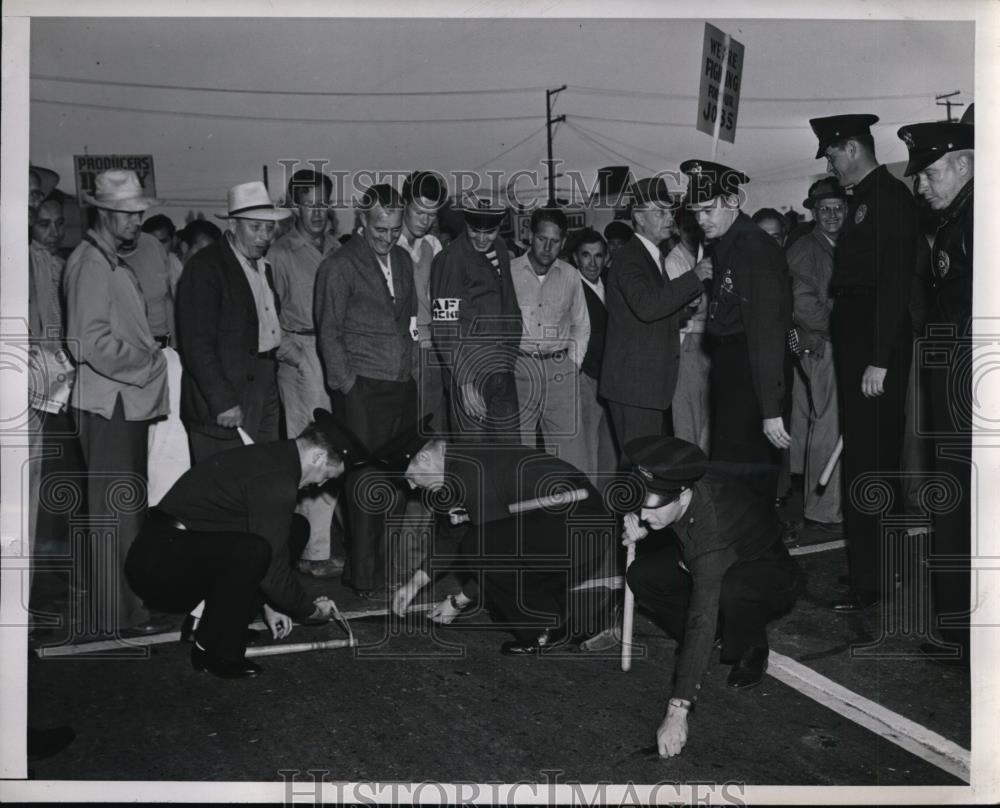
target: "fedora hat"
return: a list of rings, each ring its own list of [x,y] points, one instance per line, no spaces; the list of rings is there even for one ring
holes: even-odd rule
[[[277,208],[269,196],[266,186],[260,181],[254,181],[234,185],[228,192],[228,213],[224,215],[214,214],[219,219],[232,219],[237,218],[270,221],[280,221],[292,215],[292,211],[288,209]]]
[[[157,199],[146,196],[137,175],[134,171],[123,169],[110,169],[97,175],[93,194],[84,193],[83,198],[85,202],[96,207],[119,212],[142,212],[161,203]]]
[[[40,185],[40,191],[44,196],[48,196],[57,186],[60,180],[60,175],[56,172],[48,168],[34,165],[29,165],[29,171],[38,177]]]

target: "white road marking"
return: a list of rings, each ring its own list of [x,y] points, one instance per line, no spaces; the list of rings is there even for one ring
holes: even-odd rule
[[[927,728],[856,693],[792,659],[772,650],[769,657],[768,674],[840,715],[860,725],[922,759],[965,781],[970,783],[970,752],[962,747]]]

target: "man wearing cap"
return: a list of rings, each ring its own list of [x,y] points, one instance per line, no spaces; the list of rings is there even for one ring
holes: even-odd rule
[[[318,345],[335,414],[371,449],[380,446],[405,424],[416,419],[417,393],[415,378],[417,300],[414,286],[412,261],[408,252],[396,244],[402,227],[403,203],[398,193],[388,184],[375,184],[360,199],[361,232],[356,234],[338,251],[324,259],[317,270],[314,306]],[[367,500],[366,486],[377,483],[371,470],[349,475],[345,482],[350,536],[343,582],[368,597],[385,587],[388,572],[384,531],[386,504],[375,507]]]
[[[116,529],[109,538],[116,546],[96,555],[107,560],[106,568],[92,570],[100,578],[92,583],[95,597],[115,597],[114,630],[148,624],[150,616],[122,579],[122,563],[141,525],[143,507],[125,507],[130,503],[145,503],[149,422],[168,413],[167,364],[150,327],[137,274],[120,250],[137,238],[144,212],[159,202],[145,195],[135,172],[115,169],[97,175],[93,194],[84,194],[85,201],[97,208],[97,220],[67,261],[64,279],[67,346],[78,368],[70,399],[88,472],[87,493],[90,518],[115,523]],[[104,589],[109,585],[118,589],[113,595]]]
[[[465,231],[435,258],[431,272],[432,330],[434,342],[442,362],[450,407],[452,432],[472,440],[510,441],[515,440],[519,414],[513,367],[522,332],[521,314],[511,277],[509,252],[498,234],[507,209],[493,206],[486,200],[476,200],[463,209]]]
[[[712,652],[717,625],[721,622],[721,661],[734,664],[727,680],[728,687],[740,690],[757,686],[763,677],[768,657],[767,622],[792,608],[800,587],[800,571],[782,541],[782,529],[771,502],[762,499],[737,479],[708,468],[707,459],[698,447],[679,439],[651,436],[634,440],[625,447],[626,461],[645,485],[645,500],[639,512],[625,516],[624,545],[650,538],[629,568],[626,581],[637,599],[679,643],[673,687],[667,710],[656,736],[659,755],[669,757],[678,754],[686,743],[688,715],[697,698]],[[670,527],[677,541],[663,539]]]
[[[184,367],[181,413],[189,434],[192,462],[197,464],[216,452],[243,444],[236,428],[241,428],[258,444],[278,439],[279,400],[276,376],[276,359],[281,340],[279,309],[270,263],[264,258],[273,240],[276,222],[293,214],[274,205],[262,181],[238,184],[229,190],[227,214],[218,218],[229,219],[231,228],[220,241],[200,251],[187,261],[177,291],[179,345]]]
[[[835,359],[844,446],[842,464],[845,490],[852,491],[857,480],[867,481],[880,474],[888,477],[878,484],[894,485],[893,477],[898,477],[907,385],[911,359],[912,333],[909,308],[920,234],[916,205],[907,187],[877,162],[870,127],[879,120],[875,115],[841,115],[809,120],[818,140],[817,159],[826,158],[829,169],[846,189],[853,188],[844,225],[838,238],[831,287],[834,302],[830,324]],[[850,588],[847,598],[831,605],[835,612],[847,614],[870,608],[878,602],[882,585],[881,515],[872,508],[861,508],[866,498],[862,490],[844,501],[845,538],[847,542]]]
[[[748,485],[773,505],[776,496],[781,450],[789,447],[790,439],[783,420],[786,392],[784,367],[786,334],[791,323],[791,305],[787,263],[780,245],[741,211],[742,187],[750,181],[745,174],[721,164],[689,159],[679,166],[689,179],[686,202],[709,242],[704,260],[714,271],[705,331],[712,356],[710,381],[712,401],[711,428],[711,459],[725,466],[729,472],[746,480]]]
[[[825,487],[819,487],[819,477],[835,449],[840,432],[833,348],[830,341],[829,320],[833,304],[829,288],[833,271],[834,251],[847,209],[847,195],[834,178],[823,178],[811,186],[803,206],[812,211],[817,226],[788,249],[787,256],[792,279],[793,321],[798,345],[791,420],[790,472],[804,476],[804,517],[806,522],[839,533],[842,514],[840,474],[834,474]]]
[[[905,174],[918,177],[917,191],[941,217],[934,240],[930,283],[931,287],[927,326],[935,331],[927,340],[927,349],[937,353],[932,367],[929,352],[922,368],[929,392],[932,433],[936,444],[934,469],[959,481],[960,503],[949,502],[947,511],[935,515],[932,550],[935,555],[968,561],[971,547],[971,510],[972,361],[974,126],[964,122],[919,123],[901,128],[898,134],[910,150]],[[969,569],[932,572],[935,625],[942,640],[960,650],[960,660],[968,665],[969,633],[967,616],[970,598]],[[920,648],[933,657],[947,657],[949,649],[933,643]],[[941,625],[941,618],[947,615],[959,625]]]
[[[702,280],[710,275],[704,266],[671,279],[665,270],[665,256],[658,247],[672,232],[676,199],[670,195],[662,177],[638,180],[631,188],[633,200],[631,210],[634,235],[615,256],[606,283],[608,322],[599,391],[608,402],[616,439],[621,447],[637,436],[670,432],[672,427],[665,421],[675,389],[680,355],[679,321],[688,304],[695,302],[703,291]]]
[[[592,475],[596,470],[589,460],[596,449],[597,432],[585,432],[581,419],[579,369],[585,355],[590,332],[590,325],[585,296],[577,270],[557,257],[564,247],[568,223],[565,213],[557,208],[538,208],[531,215],[531,244],[529,252],[511,261],[511,276],[522,317],[522,337],[515,366],[515,379],[520,410],[520,441],[524,446],[536,446],[536,431],[541,431],[546,449],[576,468]]]
[[[287,201],[295,210],[295,223],[287,233],[276,240],[268,253],[274,276],[275,291],[280,305],[281,341],[278,351],[277,383],[285,414],[286,435],[298,435],[309,421],[314,409],[331,407],[318,352],[314,313],[314,293],[316,273],[321,261],[341,246],[334,234],[329,233],[327,213],[332,192],[332,179],[312,169],[302,169],[293,173],[287,184]],[[298,565],[300,571],[319,577],[331,577],[343,568],[343,562],[332,558],[330,538],[336,499],[328,489],[311,489],[302,492],[299,510],[310,523],[310,537]]]
[[[290,546],[302,547],[309,529],[303,516],[295,513],[299,492],[341,476],[345,469],[365,460],[359,442],[326,411],[317,409],[313,419],[295,439],[239,447],[220,452],[186,472],[151,511],[125,562],[129,584],[149,603],[169,611],[188,611],[204,599],[205,608],[196,630],[191,657],[193,668],[224,678],[256,677],[261,668],[245,659],[246,627],[263,596],[264,617],[276,640],[289,634],[293,621],[323,621],[331,619],[334,604],[327,597],[309,598],[290,569]]]

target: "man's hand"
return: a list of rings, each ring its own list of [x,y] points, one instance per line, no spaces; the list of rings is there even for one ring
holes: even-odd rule
[[[237,405],[219,414],[216,419],[217,424],[221,427],[230,428],[236,428],[242,426],[243,422],[243,416],[240,406]]]
[[[873,366],[867,366],[864,372],[862,380],[862,391],[864,396],[870,398],[879,396],[884,393],[884,383],[887,372],[887,368],[881,368]]]
[[[485,420],[487,413],[487,408],[484,400],[480,392],[472,382],[467,382],[461,386],[462,406],[465,412],[475,419],[480,421]]]
[[[624,529],[622,533],[622,542],[623,546],[627,546],[641,540],[647,536],[649,531],[639,523],[639,515],[635,513],[629,513],[624,516]]]
[[[657,744],[658,752],[661,757],[672,757],[679,754],[686,743],[687,737],[687,709],[671,705],[657,731]]]
[[[273,639],[282,639],[286,637],[291,633],[292,627],[292,621],[290,617],[275,610],[268,605],[264,603],[264,615],[265,623],[271,631]]]
[[[703,281],[713,278],[713,268],[712,259],[709,257],[704,258],[693,267],[693,270],[699,279]]]
[[[408,582],[402,585],[396,592],[393,597],[391,607],[394,614],[399,617],[404,617],[410,604],[419,591],[430,582],[430,576],[423,570],[417,570]]]
[[[763,419],[763,431],[768,440],[777,448],[781,449],[785,449],[789,448],[791,441],[791,437],[784,427],[783,419],[779,416],[774,418]]]

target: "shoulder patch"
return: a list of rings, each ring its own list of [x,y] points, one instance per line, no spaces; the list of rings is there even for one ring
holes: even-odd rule
[[[862,203],[857,208],[854,220],[856,224],[860,224],[865,218],[868,212],[868,208],[866,204]]]

